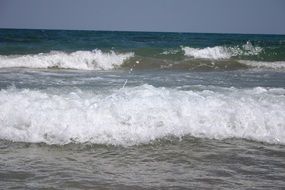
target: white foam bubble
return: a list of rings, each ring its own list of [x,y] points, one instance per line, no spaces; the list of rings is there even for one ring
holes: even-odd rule
[[[22,90],[13,88],[0,91],[0,138],[14,141],[35,142],[44,142],[50,144],[64,144],[72,142],[82,143],[86,142],[104,144],[129,145],[145,143],[168,136],[182,137],[186,135],[218,139],[233,138],[241,138],[271,143],[285,144],[285,89],[278,88],[274,89],[258,88],[244,90],[232,88],[224,89],[217,92],[208,90],[198,91],[181,91],[144,85],[137,87],[120,89],[109,94],[96,95],[89,92],[79,91],[66,94],[53,94],[42,91],[30,90]]]
[[[247,42],[247,43],[241,46],[242,47],[236,46],[232,47],[220,46],[201,48],[183,47],[182,48],[182,49],[185,53],[186,56],[188,56],[201,59],[215,59],[213,60],[222,59],[228,59],[234,56],[242,56],[257,55],[263,51],[263,49],[262,48],[257,46],[258,47],[253,46],[250,42]]]
[[[251,67],[262,68],[281,69],[285,69],[285,61],[280,61],[270,62],[258,61],[242,60],[237,61],[239,62],[246,65]]]
[[[70,53],[61,52],[57,51],[53,51],[49,53],[42,53],[33,55],[5,56],[0,56],[0,68],[24,67],[29,68],[51,68],[53,67],[67,69],[92,70],[105,70],[112,69],[118,67],[123,64],[123,62],[133,56],[134,56],[134,53],[126,53],[118,54],[113,51],[105,53],[97,49],[92,51],[78,51]]]
[[[169,49],[165,50],[161,53],[163,55],[167,55],[176,54],[180,51],[177,49]]]

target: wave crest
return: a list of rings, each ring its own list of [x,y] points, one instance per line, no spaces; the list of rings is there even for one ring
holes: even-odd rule
[[[186,56],[188,56],[200,59],[212,59],[216,60],[221,59],[228,59],[232,57],[239,56],[244,56],[257,55],[263,51],[264,50],[260,47],[256,47],[254,46],[249,42],[248,42],[240,47],[238,46],[232,47],[220,46],[201,48],[203,49],[198,48],[186,47],[181,47],[184,52]]]
[[[208,90],[198,91],[181,91],[172,89],[158,88],[147,85],[136,87],[124,88],[107,95],[97,95],[80,91],[67,94],[51,94],[46,92],[31,90],[20,90],[14,88],[0,91],[0,138],[14,141],[35,142],[44,142],[50,144],[64,144],[72,142],[82,143],[86,142],[104,144],[127,145],[146,143],[168,136],[182,137],[186,135],[218,139],[233,138],[242,138],[270,143],[285,144],[285,89],[274,89],[256,88],[244,90],[232,88],[221,89],[220,93]]]
[[[91,70],[105,70],[112,69],[118,67],[124,63],[128,59],[134,56],[134,53],[125,53],[119,54],[112,51],[105,53],[97,49],[92,51],[78,51],[70,53],[61,52],[57,51],[53,51],[49,53],[43,53],[32,55],[27,55],[17,56],[13,55],[9,56],[0,56],[0,68],[26,67],[27,68],[57,68],[68,69]]]

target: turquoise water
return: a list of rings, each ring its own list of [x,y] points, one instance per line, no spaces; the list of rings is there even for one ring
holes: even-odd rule
[[[260,35],[172,33],[124,32],[42,30],[0,30],[0,189],[7,189],[190,189],[280,189],[284,188],[285,163],[284,159],[285,127],[285,35]]]

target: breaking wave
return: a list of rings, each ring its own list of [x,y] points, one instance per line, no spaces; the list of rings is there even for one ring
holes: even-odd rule
[[[112,69],[118,67],[124,63],[128,59],[134,56],[134,53],[125,53],[119,54],[112,51],[105,53],[97,49],[92,51],[78,51],[70,53],[61,52],[57,51],[53,51],[49,53],[43,53],[32,55],[22,55],[14,56],[16,55],[4,56],[0,56],[0,68],[11,68],[15,67],[36,68],[56,68],[69,69],[92,70],[105,70]]]
[[[28,142],[43,142],[48,144],[85,143],[112,144],[125,146],[144,143],[170,136],[181,137],[188,135],[204,138],[224,139],[229,138],[240,138],[270,143],[285,144],[285,89],[279,88],[268,89],[259,87],[250,89],[222,88],[218,91],[205,90],[197,91],[185,91],[163,88],[158,88],[148,85],[121,89],[107,94],[95,94],[79,90],[75,92],[64,94],[53,94],[43,91],[11,88],[0,91],[0,138],[13,141]]]
[[[233,47],[219,46],[202,48],[182,47],[182,49],[184,52],[186,56],[192,57],[200,59],[211,59],[215,60],[222,59],[228,59],[232,57],[239,56],[244,56],[257,55],[263,51],[264,50],[260,47],[256,47],[254,46],[249,42],[248,42],[240,47],[238,46]]]

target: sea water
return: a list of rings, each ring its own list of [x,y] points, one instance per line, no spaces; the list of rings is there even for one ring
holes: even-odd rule
[[[277,35],[204,34],[194,33],[107,32],[103,31],[25,30],[0,30],[0,189],[155,189],[159,188],[182,189],[282,189],[285,184],[285,36]]]

